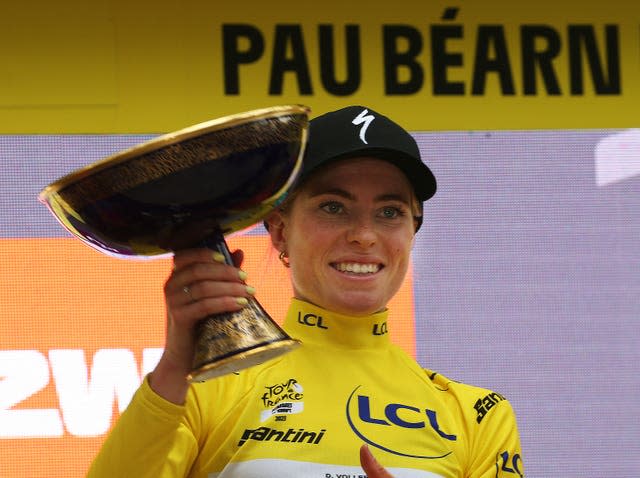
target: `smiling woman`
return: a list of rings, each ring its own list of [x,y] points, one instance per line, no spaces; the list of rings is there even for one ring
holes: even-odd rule
[[[240,266],[244,255],[238,250],[233,255],[235,265],[225,264],[220,255],[204,248],[176,252],[173,270],[164,287],[167,315],[166,349],[156,367],[146,378],[93,463],[89,476],[184,477],[315,477],[364,476],[382,478],[524,476],[515,416],[508,401],[492,391],[456,382],[421,367],[389,339],[387,304],[398,290],[408,270],[414,238],[422,223],[422,204],[436,193],[436,179],[422,160],[416,143],[408,132],[388,118],[363,106],[352,106],[312,119],[300,181],[287,201],[271,213],[266,222],[271,241],[289,270],[294,294],[282,327],[303,345],[285,355],[240,372],[195,384],[187,381],[194,353],[194,328],[204,316],[242,309],[254,292]],[[486,412],[478,418],[479,406]]]
[[[275,247],[289,257],[293,287],[296,297],[341,313],[359,316],[382,311],[401,285],[408,267],[415,226],[411,209],[412,195],[410,183],[404,174],[389,162],[373,158],[365,157],[341,160],[315,173],[297,196],[290,208],[273,214],[269,221],[271,234]]]

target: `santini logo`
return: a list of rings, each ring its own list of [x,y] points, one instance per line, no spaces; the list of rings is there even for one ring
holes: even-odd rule
[[[490,410],[501,401],[505,400],[505,397],[497,393],[493,392],[480,399],[475,402],[474,407],[477,412],[477,416],[476,420],[480,424],[483,419]]]
[[[414,458],[434,459],[447,457],[451,452],[448,448],[447,441],[457,441],[457,436],[446,432],[439,423],[436,412],[432,410],[399,403],[385,403],[361,392],[357,393],[361,386],[357,386],[351,394],[347,402],[346,410],[348,423],[355,434],[366,443],[396,455]],[[440,438],[434,440],[434,435]]]
[[[238,446],[242,446],[247,440],[284,442],[295,443],[319,444],[327,430],[323,429],[317,432],[311,431],[307,431],[303,429],[297,429],[279,430],[267,427],[261,427],[256,429],[246,429],[238,443]]]

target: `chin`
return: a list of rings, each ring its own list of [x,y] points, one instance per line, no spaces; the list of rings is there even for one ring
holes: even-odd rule
[[[384,310],[386,306],[377,302],[373,302],[369,301],[365,302],[354,300],[348,300],[346,301],[334,302],[332,307],[327,308],[331,310],[345,315],[360,316],[367,316]]]
[[[358,291],[353,291],[345,293],[340,293],[337,291],[332,291],[335,293],[305,293],[298,289],[294,294],[298,299],[301,299],[333,312],[344,315],[361,316],[371,315],[386,309],[387,303],[380,300],[381,293],[377,293]]]

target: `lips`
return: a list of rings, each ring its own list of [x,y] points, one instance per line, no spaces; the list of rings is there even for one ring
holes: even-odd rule
[[[356,274],[374,274],[382,268],[381,264],[377,263],[367,263],[345,262],[341,262],[337,263],[331,263],[332,267],[341,272],[346,272]]]

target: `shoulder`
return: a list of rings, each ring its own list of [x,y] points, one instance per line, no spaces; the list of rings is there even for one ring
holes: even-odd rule
[[[474,421],[479,425],[483,423],[488,416],[495,415],[500,415],[504,420],[505,416],[513,416],[513,411],[507,397],[497,391],[482,387],[459,382],[449,378],[432,370],[424,369],[424,372],[437,390],[442,391],[442,398],[448,402],[450,406],[456,406],[464,417],[466,421]],[[500,410],[500,412],[494,412],[494,410]]]
[[[507,397],[496,391],[455,381],[433,371],[424,370],[428,377],[449,403],[448,411],[458,415],[458,419],[464,422],[464,434],[467,440],[468,462],[469,477],[508,476],[524,476],[521,448],[515,413]]]

